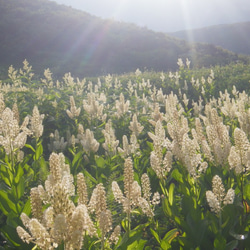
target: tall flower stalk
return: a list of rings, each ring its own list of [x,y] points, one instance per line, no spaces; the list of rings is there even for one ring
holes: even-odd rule
[[[8,162],[10,162],[9,170],[10,170],[13,177],[15,177],[16,173],[15,165],[17,161],[17,157],[21,150],[24,146],[26,142],[27,138],[27,136],[32,134],[32,132],[28,129],[29,119],[28,117],[25,117],[23,124],[19,127],[18,121],[13,111],[9,108],[5,108],[1,115],[0,124],[0,145],[2,145],[4,149],[8,159]],[[12,186],[13,178],[9,178],[9,186]]]
[[[219,219],[219,228],[221,231],[222,226],[222,223],[221,212],[224,206],[228,205],[229,204],[233,204],[235,195],[235,191],[231,188],[225,194],[225,189],[221,178],[217,175],[215,175],[212,180],[212,191],[210,190],[206,191],[206,198],[209,205],[211,209],[211,211],[218,215]]]
[[[112,190],[115,200],[119,203],[123,205],[123,210],[126,214],[126,230],[129,236],[131,228],[131,214],[135,208],[140,208],[142,212],[147,216],[151,218],[155,215],[151,206],[151,205],[155,205],[159,203],[159,199],[157,197],[160,195],[157,193],[155,193],[152,201],[150,199],[151,193],[150,191],[151,189],[148,177],[145,173],[143,176],[142,181],[142,192],[141,187],[138,182],[134,180],[134,176],[133,163],[131,157],[125,159],[124,168],[124,195],[116,181],[112,181]]]
[[[49,160],[50,166],[50,174],[45,182],[45,187],[39,185],[38,187],[31,189],[31,205],[33,218],[29,218],[25,213],[22,213],[21,217],[23,224],[28,231],[19,225],[17,228],[17,233],[22,240],[28,244],[32,242],[40,248],[45,250],[54,249],[62,245],[63,245],[65,250],[74,249],[81,249],[86,230],[90,236],[96,235],[96,230],[90,217],[87,206],[80,201],[76,207],[70,197],[75,194],[75,187],[73,183],[73,177],[70,173],[69,165],[65,164],[65,158],[63,154],[52,153]],[[80,183],[84,178],[78,177],[78,186],[84,186],[84,183]],[[43,204],[47,206],[43,212]]]

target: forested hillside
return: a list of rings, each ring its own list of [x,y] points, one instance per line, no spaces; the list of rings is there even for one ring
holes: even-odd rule
[[[194,66],[208,66],[217,64],[224,65],[234,61],[247,60],[246,58],[240,57],[234,53],[223,50],[212,45],[200,45],[202,44],[191,45],[185,42],[172,37],[130,24],[122,23],[109,20],[104,20],[90,15],[90,14],[45,0],[11,0],[13,1],[0,0],[0,37],[1,41],[0,50],[0,65],[3,71],[12,64],[17,67],[21,66],[24,59],[27,59],[33,66],[36,72],[40,72],[49,67],[57,76],[61,76],[66,72],[70,72],[75,75],[82,77],[86,76],[103,75],[110,73],[121,73],[133,71],[137,68],[160,71],[165,70],[176,70],[176,58],[182,57],[183,58],[187,57],[192,61]]]
[[[170,34],[176,37],[186,40],[190,40],[193,42],[200,42],[207,43],[215,45],[220,46],[228,50],[238,53],[250,55],[250,42],[249,44],[250,36],[250,22],[243,22],[245,23],[240,23],[220,25],[213,26],[200,29],[189,30],[176,32]]]

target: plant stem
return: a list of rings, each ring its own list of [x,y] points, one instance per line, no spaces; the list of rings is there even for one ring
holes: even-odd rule
[[[127,214],[128,223],[127,228],[128,232],[127,230],[128,234],[129,237],[130,231],[131,222],[130,224],[131,217],[130,214],[131,216],[130,211],[130,209]]]
[[[102,232],[101,245],[101,249],[104,250],[104,233]]]
[[[243,187],[244,181],[244,173],[242,173],[241,176],[241,197],[242,195],[241,200],[241,201],[243,205],[244,197],[244,193],[243,195],[244,189],[244,185]],[[242,214],[240,222],[240,226],[244,225],[243,224],[243,214]]]
[[[222,228],[222,223],[221,210],[219,213],[219,231],[221,234],[221,228],[222,230],[221,226]]]

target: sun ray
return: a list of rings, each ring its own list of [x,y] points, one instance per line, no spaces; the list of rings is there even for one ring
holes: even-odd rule
[[[187,30],[188,34],[188,41],[193,41],[193,35],[191,29],[192,28],[190,12],[189,7],[189,3],[185,0],[181,0],[180,3],[181,7],[180,5],[182,16],[183,22],[185,26],[185,30]]]

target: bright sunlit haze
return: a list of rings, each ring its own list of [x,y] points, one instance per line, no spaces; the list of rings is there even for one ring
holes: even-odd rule
[[[73,0],[54,0],[55,2],[88,12],[89,13],[104,18],[110,18],[119,21],[123,21],[133,23],[156,31],[169,32],[203,27],[220,24],[224,24],[250,21],[250,1],[246,0],[201,0],[157,0],[153,1],[149,0]]]

